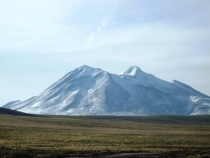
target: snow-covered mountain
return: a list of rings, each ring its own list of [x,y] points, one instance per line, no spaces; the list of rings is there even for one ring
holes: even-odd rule
[[[175,80],[172,82],[168,82],[160,79],[150,74],[144,72],[136,66],[131,67],[122,73],[118,74],[112,74],[98,68],[93,68],[85,65],[70,72],[52,85],[38,96],[30,98],[25,101],[14,101],[6,104],[2,107],[24,112],[36,114],[47,114],[70,115],[158,115],[163,114],[196,115],[203,115],[210,114],[210,97],[197,91],[185,84]]]

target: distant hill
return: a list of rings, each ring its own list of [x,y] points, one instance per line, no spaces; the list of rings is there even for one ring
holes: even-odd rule
[[[34,116],[31,114],[29,114],[17,111],[13,110],[0,107],[0,114],[10,115],[23,116]]]

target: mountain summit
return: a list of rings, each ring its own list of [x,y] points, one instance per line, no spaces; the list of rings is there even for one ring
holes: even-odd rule
[[[122,73],[118,74],[112,74],[98,68],[94,68],[84,65],[68,73],[63,77],[52,85],[39,95],[31,98],[25,101],[16,101],[8,103],[2,107],[24,112],[36,114],[46,114],[69,115],[160,115],[164,114],[167,115],[171,114],[176,115],[203,115],[210,114],[210,97],[195,90],[191,87],[185,84],[175,80],[172,82],[168,82],[146,73],[136,66],[131,67]]]
[[[129,69],[123,72],[122,75],[128,75],[135,76],[142,72],[140,68],[136,66],[133,66],[129,67]]]

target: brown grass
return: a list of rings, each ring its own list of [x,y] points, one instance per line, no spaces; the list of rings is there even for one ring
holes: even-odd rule
[[[188,116],[168,116],[134,117],[102,117],[96,116],[87,117],[83,116],[77,117],[49,116],[42,116],[32,117],[20,116],[0,115],[0,157],[9,156],[7,155],[18,157],[19,155],[29,157],[46,157],[69,156],[90,156],[105,155],[114,153],[131,152],[170,152],[187,150],[188,151],[197,151],[197,153],[202,155],[203,151],[210,149],[210,127],[209,116]]]

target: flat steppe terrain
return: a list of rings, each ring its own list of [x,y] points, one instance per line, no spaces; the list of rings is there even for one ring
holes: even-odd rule
[[[129,116],[125,117],[115,116],[44,116],[40,115],[24,116],[20,113],[16,114],[11,114],[0,112],[0,157],[85,157],[168,157],[210,157],[210,116]]]

